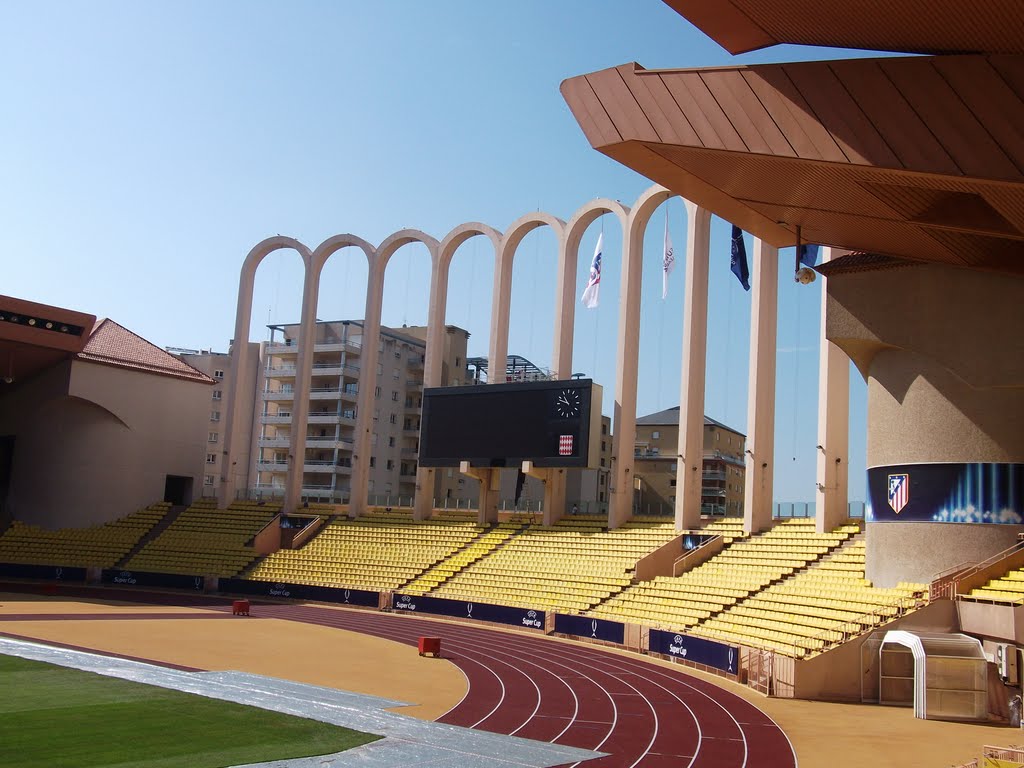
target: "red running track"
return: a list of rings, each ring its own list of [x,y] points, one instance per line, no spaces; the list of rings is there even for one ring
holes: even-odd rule
[[[443,656],[460,668],[468,679],[468,692],[459,704],[440,718],[440,722],[604,752],[609,756],[584,762],[586,768],[677,768],[682,767],[795,768],[797,761],[788,738],[775,722],[749,702],[700,678],[635,657],[609,652],[591,645],[554,642],[538,636],[489,630],[481,627],[363,611],[343,611],[300,605],[260,604],[258,616],[305,622],[339,628],[415,645],[420,636],[441,637]]]

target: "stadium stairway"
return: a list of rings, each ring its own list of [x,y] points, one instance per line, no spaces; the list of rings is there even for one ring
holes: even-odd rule
[[[522,523],[506,522],[492,525],[471,541],[444,559],[428,568],[397,588],[396,591],[420,595],[426,594],[449,580],[466,567],[487,556],[506,544],[509,540],[520,533],[524,527]]]
[[[178,517],[188,507],[183,505],[176,505],[168,508],[166,514],[145,534],[136,543],[128,553],[115,564],[114,568],[121,568],[147,544],[156,538],[173,523]]]

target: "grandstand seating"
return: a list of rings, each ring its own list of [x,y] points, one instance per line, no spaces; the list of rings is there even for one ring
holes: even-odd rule
[[[459,516],[449,516],[415,523],[407,511],[373,510],[356,520],[337,519],[324,526],[318,534],[298,550],[280,550],[257,563],[244,574],[244,578],[292,583],[377,590],[395,589],[420,575],[425,570],[449,557],[486,532],[487,528]]]
[[[661,577],[632,586],[588,612],[588,615],[676,630],[691,628],[780,579],[801,569],[839,545],[859,530],[854,526],[845,526],[832,533],[815,534],[813,520],[793,520],[779,523],[766,532],[743,539],[733,520],[715,524],[719,531],[737,538],[715,557],[678,577]],[[703,532],[716,532],[710,525]]]
[[[561,519],[555,526],[529,524],[486,557],[476,560],[429,592],[431,596],[455,598],[541,609],[580,612],[629,585],[633,568],[637,560],[671,539],[676,533],[671,522],[634,521],[614,531],[605,531],[606,520],[575,517]],[[524,518],[513,518],[509,524],[520,524]]]
[[[762,590],[693,628],[695,634],[718,640],[769,649],[798,658],[822,651],[893,618],[904,608],[913,606],[926,589],[927,585],[905,583],[891,589],[873,588],[865,577],[865,541],[860,537],[849,541],[805,570]]]
[[[165,530],[127,561],[124,567],[131,570],[210,575],[228,577],[236,575],[258,556],[247,543],[281,510],[278,504],[244,501],[237,501],[220,511],[213,500],[202,500],[191,505]]]
[[[117,564],[168,511],[170,504],[159,502],[115,521],[86,528],[64,528],[49,530],[15,520],[0,538],[0,562],[8,563],[110,568]]]
[[[1002,576],[991,580],[983,586],[970,591],[966,596],[977,600],[1013,604],[1021,604],[1024,600],[1024,569],[1014,569],[1009,571]]]

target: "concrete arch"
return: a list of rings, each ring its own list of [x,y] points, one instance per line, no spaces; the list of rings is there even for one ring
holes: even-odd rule
[[[579,252],[579,247],[585,232],[590,225],[605,214],[610,213],[619,221],[625,243],[630,209],[618,201],[605,198],[599,198],[587,202],[576,211],[566,225],[563,246],[564,258],[560,264],[558,277],[559,311],[556,315],[554,335],[555,351],[552,367],[559,378],[569,378],[572,373],[572,360],[574,345],[574,330]]]
[[[441,241],[438,252],[439,263],[447,271],[456,250],[465,242],[476,235],[484,236],[490,240],[494,250],[495,259],[500,251],[502,238],[502,233],[485,224],[477,222],[467,222],[452,229]]]
[[[332,236],[323,241],[314,251],[312,257],[312,267],[318,280],[327,261],[333,254],[345,247],[356,247],[362,250],[367,259],[368,265],[371,269],[376,252],[372,245],[358,236],[346,233]]]
[[[221,467],[232,467],[236,461],[234,431],[246,422],[240,412],[241,404],[237,391],[242,377],[240,373],[248,368],[250,355],[248,343],[251,318],[255,273],[262,260],[272,252],[283,249],[294,249],[302,260],[304,268],[304,293],[303,304],[305,308],[307,290],[311,277],[313,254],[307,246],[295,238],[278,235],[263,240],[255,245],[246,256],[240,273],[235,326],[230,366],[231,376],[225,425],[224,460]],[[233,500],[236,490],[233,486],[235,476],[230,472],[220,477],[219,502],[225,506]]]
[[[489,358],[492,370],[501,370],[496,367],[507,358],[511,303],[512,276],[514,260],[519,246],[528,233],[543,226],[548,226],[555,234],[558,250],[559,267],[564,261],[565,222],[547,213],[538,211],[526,214],[518,219],[505,231],[498,249],[494,280],[492,311],[489,344]],[[561,291],[556,294],[556,305],[560,301]],[[561,307],[556,307],[556,317],[558,312]]]

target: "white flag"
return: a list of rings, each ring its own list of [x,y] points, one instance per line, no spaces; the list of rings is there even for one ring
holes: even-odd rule
[[[596,308],[598,303],[601,274],[603,232],[599,234],[590,270],[589,281],[581,297],[582,303],[588,308]]]
[[[663,300],[667,297],[668,285],[668,277],[674,267],[675,262],[674,251],[668,228],[668,215],[666,210],[664,237],[663,268],[663,292],[662,296]]]

